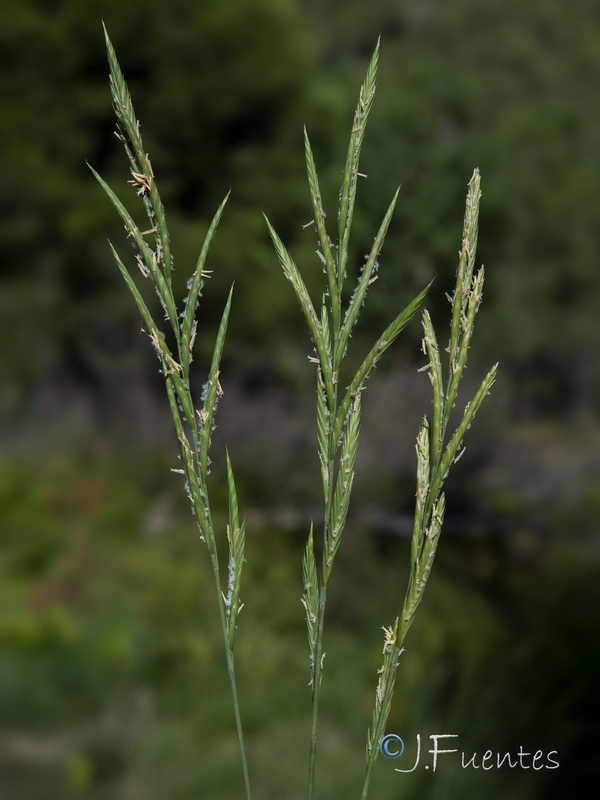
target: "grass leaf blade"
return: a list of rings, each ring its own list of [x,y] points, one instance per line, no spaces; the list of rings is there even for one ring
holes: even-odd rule
[[[357,394],[347,422],[338,469],[336,485],[331,510],[331,520],[328,526],[323,557],[323,581],[326,586],[330,574],[335,556],[340,545],[348,511],[354,477],[354,471],[359,437],[361,406],[360,394]]]
[[[215,344],[211,366],[203,400],[203,406],[200,416],[201,420],[200,451],[199,456],[201,481],[206,485],[208,473],[208,453],[213,427],[215,411],[218,399],[222,393],[219,380],[220,363],[231,306],[233,290],[232,286],[223,312]]]
[[[443,421],[445,417],[444,392],[443,385],[442,369],[438,343],[429,313],[426,308],[423,313],[424,347],[429,359],[429,376],[432,384],[433,398],[433,413],[431,437],[431,447],[432,463],[437,464],[440,456],[444,434]]]
[[[411,545],[411,571],[416,567],[422,543],[423,519],[429,494],[431,469],[430,450],[429,423],[425,417],[417,440],[416,446],[417,462],[417,479],[416,498],[413,531]]]
[[[182,351],[182,362],[185,374],[187,376],[191,359],[191,350],[193,343],[193,334],[196,306],[203,277],[203,272],[209,248],[215,234],[230,193],[228,192],[218,208],[211,222],[203,243],[202,247],[191,282],[190,288],[185,303],[181,335]]]
[[[447,446],[443,456],[432,487],[432,493],[434,497],[444,481],[450,467],[456,456],[464,436],[486,396],[489,392],[495,380],[497,372],[498,364],[495,364],[490,370],[480,385],[472,401],[467,404],[463,418]]]
[[[442,492],[433,506],[430,522],[426,531],[422,530],[422,540],[417,558],[411,565],[410,577],[402,612],[401,625],[401,636],[403,640],[414,618],[417,609],[423,597],[433,563],[443,523],[445,508],[445,497]]]
[[[338,368],[351,331],[356,321],[369,286],[372,281],[372,276],[377,264],[377,258],[381,250],[398,197],[399,188],[395,194],[387,210],[373,244],[355,291],[349,304],[335,352],[334,364]]]
[[[363,83],[361,87],[359,99],[354,116],[340,196],[340,202],[338,215],[339,225],[338,282],[338,294],[341,296],[347,261],[349,238],[353,215],[357,184],[360,153],[366,125],[375,92],[380,41],[378,40]]]
[[[421,291],[397,317],[388,326],[377,340],[360,367],[347,390],[341,403],[335,423],[334,434],[334,440],[339,439],[346,416],[351,405],[353,396],[361,390],[365,381],[384,353],[393,343],[399,334],[415,315],[420,307],[431,285],[431,283]]]
[[[155,262],[152,256],[152,251],[144,239],[133,219],[123,204],[108,184],[91,165],[88,164],[89,169],[102,187],[120,216],[125,226],[128,236],[132,236],[142,256],[153,277],[155,273]]]
[[[285,275],[292,285],[297,297],[313,338],[322,369],[329,398],[333,396],[333,378],[331,361],[325,345],[322,329],[304,282],[294,262],[266,216],[264,217],[281,265]]]
[[[335,261],[329,237],[326,230],[325,215],[322,204],[322,200],[315,163],[307,131],[305,126],[304,130],[306,167],[315,222],[317,227],[322,254],[325,260],[326,271],[333,319],[334,332],[340,329],[340,301],[339,303]]]
[[[461,329],[451,369],[452,369],[448,383],[447,398],[448,411],[453,406],[458,390],[458,386],[465,367],[469,348],[474,328],[475,317],[477,313],[482,296],[484,277],[484,269],[482,266],[470,284],[470,291],[466,294],[464,307],[461,313]]]
[[[397,646],[399,627],[399,620],[396,618],[394,625],[384,629],[385,637],[383,650],[384,658],[382,668],[378,670],[379,678],[375,698],[372,724],[367,736],[366,759],[367,763],[365,781],[362,794],[362,800],[366,800],[368,792],[370,776],[379,751],[379,744],[384,734],[390,712],[396,676],[399,660],[403,650]]]
[[[478,233],[479,203],[481,196],[481,183],[479,170],[475,169],[468,185],[463,228],[463,234],[456,279],[456,286],[452,301],[452,314],[451,333],[449,346],[451,375],[455,372],[455,362],[458,352],[461,324],[461,314],[464,313],[468,293],[470,289],[476,252]]]
[[[324,496],[328,497],[330,479],[329,460],[329,440],[330,414],[327,404],[326,391],[321,370],[317,369],[317,430],[318,454],[321,470]]]
[[[245,525],[240,525],[237,495],[233,471],[228,452],[227,455],[227,478],[229,502],[229,517],[228,534],[229,550],[228,573],[228,589],[225,603],[226,609],[228,632],[228,643],[231,650],[233,650],[236,630],[237,618],[240,609],[239,598],[244,560],[245,542]]]
[[[121,273],[141,315],[144,322],[147,327],[149,334],[152,333],[156,336],[157,342],[163,342],[159,350],[166,355],[168,351],[166,344],[156,325],[152,316],[134,281],[111,242],[109,240],[109,246],[116,263]],[[165,349],[163,352],[163,345]]]
[[[128,235],[132,236],[139,250],[145,264],[155,283],[158,295],[167,317],[178,339],[179,337],[179,329],[175,304],[171,288],[161,271],[154,254],[144,239],[138,227],[125,207],[111,188],[93,168],[88,165],[91,171],[106,193],[124,222]]]
[[[310,667],[311,679],[309,685],[315,686],[315,673],[317,642],[317,625],[319,598],[318,579],[314,552],[313,527],[312,522],[303,558],[303,571],[304,591],[302,602],[306,613],[307,629],[309,644]]]

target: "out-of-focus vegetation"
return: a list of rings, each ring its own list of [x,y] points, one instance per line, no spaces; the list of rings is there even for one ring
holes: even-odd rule
[[[123,246],[125,239],[84,161],[120,185],[126,169],[113,129],[100,18],[105,19],[132,91],[169,216],[180,282],[189,273],[210,217],[228,188],[234,191],[213,246],[197,344],[198,390],[230,282],[237,282],[221,382],[225,388],[215,452],[226,440],[235,460],[247,520],[249,553],[238,644],[241,691],[257,798],[303,797],[309,724],[304,622],[299,601],[301,548],[318,494],[318,466],[313,455],[313,388],[301,321],[274,260],[260,211],[267,212],[298,260],[319,270],[303,167],[302,122],[310,131],[324,194],[335,200],[357,88],[379,32],[383,35],[379,88],[365,146],[352,256],[358,264],[397,184],[403,188],[382,256],[380,276],[352,342],[356,350],[435,275],[429,303],[435,323],[454,280],[465,184],[475,165],[483,172],[479,259],[487,265],[486,295],[469,371],[477,384],[484,364],[501,361],[500,378],[448,489],[448,523],[421,616],[408,640],[389,729],[402,735],[459,732],[464,750],[558,749],[561,768],[553,772],[447,770],[399,776],[387,762],[376,768],[375,797],[565,797],[591,770],[587,709],[598,664],[597,621],[599,476],[600,219],[600,11],[592,0],[511,2],[247,0],[131,3],[24,0],[5,4],[0,29],[0,238],[3,254],[0,293],[0,795],[11,800],[239,797],[240,777],[206,560],[170,469],[175,458],[160,376],[106,245],[106,236]],[[381,644],[379,626],[389,623],[405,587],[406,544],[402,537],[414,497],[414,438],[427,393],[414,325],[373,380],[367,400],[351,528],[332,595],[322,746],[318,768],[323,797],[346,797],[358,784]],[[222,461],[213,475],[225,502]]]
[[[187,501],[163,493],[165,457],[157,452],[121,461],[94,453],[79,454],[74,464],[58,456],[32,469],[30,462],[2,463],[3,553],[0,621],[2,722],[0,760],[2,796],[13,799],[95,798],[240,797],[238,754],[209,566],[189,523]],[[438,567],[403,658],[389,730],[403,734],[413,758],[416,734],[457,733],[466,753],[558,750],[561,769],[551,772],[457,770],[444,761],[433,779],[423,768],[405,777],[394,772],[395,762],[382,762],[375,773],[374,797],[460,797],[463,791],[520,798],[564,796],[591,768],[583,748],[594,732],[584,713],[594,689],[593,661],[598,655],[588,636],[596,615],[597,571],[581,553],[532,546],[522,536],[490,538],[481,532],[440,549]],[[238,669],[256,797],[304,797],[305,767],[309,723],[305,630],[299,600],[302,589],[299,567],[305,531],[290,536],[266,526],[249,539],[244,616],[238,639]],[[366,529],[355,528],[331,593],[319,777],[323,797],[350,796],[362,778],[365,727],[370,719],[383,624],[399,600],[407,576],[408,542],[379,541],[380,552],[372,550]]]

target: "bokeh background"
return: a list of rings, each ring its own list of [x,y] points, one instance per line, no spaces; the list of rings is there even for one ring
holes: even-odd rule
[[[446,330],[467,182],[475,165],[483,176],[479,256],[488,278],[467,374],[470,392],[491,364],[500,360],[500,376],[448,484],[448,518],[428,592],[406,643],[389,728],[404,737],[412,756],[416,734],[456,733],[466,753],[558,750],[559,770],[461,769],[449,755],[436,771],[397,775],[392,762],[378,763],[372,798],[571,797],[592,775],[592,698],[597,694],[600,477],[600,103],[600,8],[591,0],[452,0],[233,0],[171,1],[11,0],[3,4],[0,32],[0,375],[0,796],[9,800],[183,800],[240,798],[242,783],[206,553],[198,540],[177,475],[171,425],[156,362],[105,241],[125,249],[124,232],[85,163],[93,164],[135,208],[123,154],[115,137],[100,19],[105,20],[125,72],[167,209],[178,280],[183,291],[211,215],[228,189],[234,189],[207,265],[214,270],[202,305],[195,365],[199,392],[226,294],[235,278],[235,296],[221,379],[225,391],[214,441],[214,503],[224,510],[223,458],[226,441],[234,462],[248,530],[248,555],[237,649],[243,712],[257,800],[304,797],[310,702],[299,562],[310,519],[319,519],[319,475],[315,448],[314,381],[304,323],[273,255],[260,211],[267,213],[295,255],[313,292],[320,278],[303,164],[302,124],[309,128],[330,218],[334,209],[358,87],[379,33],[383,37],[378,90],[365,141],[352,258],[359,265],[396,186],[403,185],[375,284],[351,344],[357,360],[401,306],[435,276],[428,303],[438,331]],[[368,386],[353,505],[331,592],[318,773],[321,798],[358,796],[382,640],[381,626],[393,621],[404,593],[414,489],[414,439],[429,398],[416,320],[385,358]]]

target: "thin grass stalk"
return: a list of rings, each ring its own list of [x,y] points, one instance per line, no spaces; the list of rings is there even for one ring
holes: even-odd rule
[[[324,495],[323,553],[320,577],[317,573],[318,594],[319,600],[317,609],[316,632],[317,630],[314,660],[311,700],[312,710],[308,773],[308,800],[313,800],[315,787],[316,761],[318,738],[318,721],[320,702],[320,695],[324,666],[325,654],[323,650],[326,604],[327,583],[331,572],[331,562],[328,567],[326,563],[327,555],[326,550],[331,528],[332,509],[335,485],[335,463],[337,451],[337,442],[334,438],[333,429],[330,424],[327,437],[326,489]],[[330,399],[330,408],[335,409],[337,404],[337,383],[333,390],[333,395]]]
[[[319,599],[317,619],[317,633],[315,655],[314,674],[311,699],[312,703],[311,736],[309,754],[308,779],[308,800],[313,800],[314,795],[317,745],[318,737],[318,721],[321,686],[323,671],[323,663],[325,656],[323,649],[323,642],[326,601],[326,585],[321,585],[319,593]]]

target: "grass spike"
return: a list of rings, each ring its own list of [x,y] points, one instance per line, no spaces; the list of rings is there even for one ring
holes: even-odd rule
[[[385,635],[383,651],[384,658],[382,667],[378,671],[379,678],[376,690],[372,724],[367,736],[366,759],[366,773],[361,800],[366,800],[368,793],[370,777],[378,754],[379,743],[384,734],[390,712],[398,665],[403,649],[397,646],[399,634],[399,621],[397,617],[394,624],[388,628],[383,628]]]
[[[438,343],[429,313],[424,309],[423,316],[423,329],[424,333],[423,344],[429,360],[429,376],[432,384],[433,406],[433,411],[431,443],[431,455],[433,463],[437,464],[441,451],[444,431],[443,424],[445,413],[445,404],[442,369]]]
[[[324,584],[327,584],[332,568],[334,559],[340,545],[348,511],[354,477],[354,470],[358,444],[360,423],[361,403],[360,393],[356,393],[347,423],[338,468],[338,472],[335,490],[332,503],[330,523],[327,527],[323,560],[323,566]]]
[[[340,363],[350,334],[356,322],[368,288],[373,279],[373,274],[377,267],[377,258],[381,250],[399,194],[398,188],[387,210],[378,232],[375,238],[370,252],[354,293],[348,307],[336,349],[334,362],[336,366]]]
[[[333,325],[336,332],[340,329],[340,304],[338,294],[336,267],[334,255],[328,234],[326,229],[325,216],[315,163],[307,131],[305,126],[304,133],[306,166],[310,193],[314,217],[319,237],[321,251],[325,260],[327,279],[332,312]]]
[[[204,269],[209,248],[212,242],[230,193],[229,191],[219,206],[211,222],[207,231],[191,282],[190,288],[184,305],[184,318],[181,326],[182,360],[185,375],[189,376],[189,367],[191,360],[191,351],[193,343],[193,336],[196,307],[203,278],[205,274]]]
[[[229,501],[229,514],[228,537],[229,549],[228,572],[228,584],[226,600],[226,609],[229,647],[233,652],[238,613],[241,607],[239,600],[244,559],[245,545],[245,524],[240,524],[237,495],[233,471],[228,451],[226,455],[227,465],[227,478]]]
[[[153,224],[150,231],[142,233],[116,195],[104,180],[92,169],[93,173],[117,210],[138,250],[136,261],[144,276],[151,278],[177,342],[177,360],[173,355],[129,272],[112,246],[113,255],[137,306],[160,362],[179,449],[181,468],[173,470],[185,474],[187,493],[200,530],[201,537],[207,544],[215,586],[240,753],[246,800],[251,800],[251,791],[238,696],[233,651],[236,621],[240,608],[239,599],[245,539],[244,525],[240,523],[233,471],[228,456],[229,520],[229,577],[226,596],[222,591],[218,552],[207,488],[208,452],[217,401],[220,392],[219,369],[231,304],[232,294],[230,290],[217,336],[202,410],[196,415],[189,382],[189,366],[196,327],[194,312],[206,256],[225,203],[221,204],[208,230],[196,270],[191,279],[191,297],[179,316],[172,291],[168,230],[149,158],[144,150],[131,99],[105,28],[107,47],[111,71],[110,80],[114,107],[120,127],[117,134],[124,146],[131,170],[134,185]],[[154,251],[144,237],[149,234],[155,235]],[[182,350],[182,336],[186,347]]]
[[[110,187],[91,166],[89,168],[104,190],[124,222],[128,235],[132,237],[149,272],[155,283],[158,296],[167,317],[179,341],[179,333],[175,303],[172,291],[159,267],[155,253],[148,245],[138,227],[125,207]]]
[[[353,216],[359,170],[360,153],[366,125],[376,89],[376,81],[380,44],[380,39],[378,39],[365,79],[361,87],[358,103],[355,111],[340,195],[340,202],[338,214],[339,230],[339,246],[337,274],[338,278],[338,297],[341,297],[342,290],[347,264],[349,239]]]
[[[218,400],[222,393],[219,380],[220,364],[232,301],[233,289],[232,285],[225,305],[217,335],[207,383],[205,387],[205,395],[203,399],[203,406],[200,416],[201,423],[200,442],[200,459],[199,468],[202,481],[206,483],[208,475],[208,454],[214,422],[214,417]]]
[[[331,479],[329,465],[330,413],[327,404],[326,390],[320,368],[317,372],[317,431],[318,453],[321,470],[324,496],[328,496],[330,481]]]
[[[472,401],[466,406],[463,418],[452,437],[446,448],[437,473],[434,485],[436,489],[441,486],[452,464],[456,457],[464,436],[468,429],[469,429],[476,414],[495,381],[497,372],[498,364],[495,364],[490,370],[480,385]]]
[[[286,277],[292,285],[310,330],[319,359],[325,382],[328,398],[333,397],[333,373],[331,361],[326,348],[322,328],[303,280],[294,262],[266,216],[265,217],[267,226],[282,268]]]
[[[314,550],[313,527],[312,522],[303,558],[303,571],[304,591],[302,599],[302,603],[305,609],[309,644],[310,672],[311,677],[309,685],[314,685],[316,670],[316,661],[318,622],[319,588]]]
[[[110,83],[115,111],[118,119],[123,125],[132,147],[131,151],[124,142],[131,164],[133,181],[141,187],[143,195],[148,194],[150,198],[146,207],[149,217],[157,226],[157,240],[162,251],[165,276],[170,285],[171,266],[170,239],[163,205],[157,187],[149,157],[144,148],[141,136],[139,122],[136,117],[130,94],[106,28],[103,23],[104,33],[110,71]]]
[[[452,320],[449,347],[451,370],[455,371],[455,363],[458,352],[461,324],[461,316],[464,312],[469,290],[470,290],[477,244],[478,230],[479,204],[481,196],[481,185],[479,169],[475,169],[469,182],[465,207],[462,242],[456,279],[456,285],[452,301]]]

